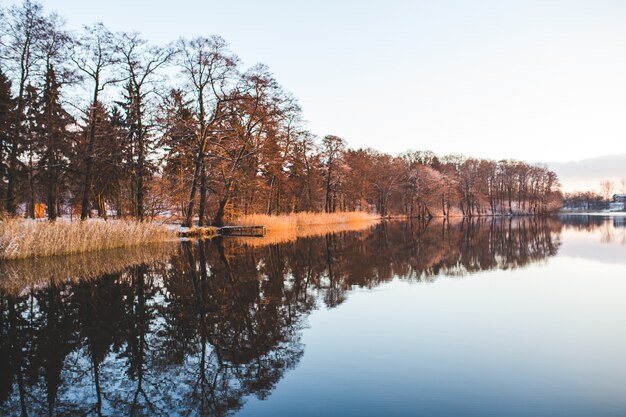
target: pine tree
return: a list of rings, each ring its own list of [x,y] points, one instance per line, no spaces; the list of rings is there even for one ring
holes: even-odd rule
[[[18,202],[26,201],[26,217],[35,218],[35,206],[40,200],[39,196],[40,194],[35,179],[37,175],[37,168],[39,156],[38,147],[38,138],[41,130],[39,125],[41,117],[41,102],[40,93],[35,86],[29,84],[25,89],[25,94],[23,98],[23,104],[24,114],[22,123],[21,123],[23,135],[20,148],[23,154],[24,161],[19,161],[22,167],[20,179],[21,189],[18,189]]]
[[[61,105],[59,98],[59,90],[60,86],[53,68],[51,64],[46,73],[44,89],[41,100],[41,112],[39,116],[39,131],[37,147],[40,153],[39,170],[45,191],[45,198],[48,210],[48,219],[53,221],[58,217],[59,193],[60,183],[67,169],[68,159],[72,144],[71,134],[66,127],[74,121]]]
[[[10,137],[14,131],[13,124],[15,117],[14,113],[15,109],[15,102],[11,94],[11,83],[0,67],[0,197],[1,201],[6,201],[6,179],[8,167],[8,148],[10,141]]]

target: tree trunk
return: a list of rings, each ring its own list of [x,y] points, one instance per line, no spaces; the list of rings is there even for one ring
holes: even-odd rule
[[[200,192],[199,196],[198,219],[198,226],[202,227],[204,224],[205,215],[206,197],[207,192],[206,185],[206,161],[202,166],[200,178]]]
[[[183,227],[190,227],[192,222],[194,208],[195,202],[195,196],[197,191],[199,180],[200,174],[203,168],[204,162],[203,153],[205,147],[201,145],[198,150],[195,160],[194,165],[194,171],[192,179],[192,182],[188,199],[186,216],[182,224]]]
[[[11,145],[9,157],[9,165],[7,175],[6,209],[9,214],[15,215],[17,211],[16,198],[16,185],[17,177],[18,155],[18,143],[21,127],[21,122],[18,127],[15,128],[16,134]]]
[[[144,217],[144,198],[145,154],[144,132],[143,131],[140,88],[136,86],[134,93],[136,96],[135,108],[137,124],[137,137],[138,141],[137,145],[138,151],[137,178],[137,187],[136,191],[137,207],[137,218],[142,221]]]
[[[325,210],[327,213],[331,212],[331,170],[332,172],[331,162],[329,162],[329,166],[326,181],[326,193],[325,206]]]
[[[212,222],[212,226],[221,227],[225,224],[224,223],[225,208],[229,200],[232,186],[232,179],[229,180],[226,186],[224,195],[220,202],[216,213]]]
[[[29,154],[28,175],[28,187],[29,185],[28,195],[29,201],[27,213],[29,218],[34,219],[35,217],[35,193],[34,186],[35,188],[34,179],[34,170],[32,156],[32,148]]]
[[[89,140],[84,161],[85,163],[85,170],[82,194],[81,215],[81,220],[86,220],[89,214],[89,196],[92,188],[93,154],[95,141],[96,119],[96,106],[98,101],[99,81],[96,77],[95,82],[91,112],[90,128],[89,133]]]
[[[56,188],[57,178],[56,172],[49,173],[47,192],[47,199],[48,219],[51,221],[55,221],[58,215],[57,210],[58,201],[57,197]]]

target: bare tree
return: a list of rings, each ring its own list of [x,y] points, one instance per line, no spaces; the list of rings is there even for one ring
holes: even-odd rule
[[[192,222],[197,190],[201,191],[199,196],[198,219],[199,225],[203,225],[207,186],[206,158],[207,144],[210,140],[217,141],[219,137],[226,134],[219,125],[221,121],[225,116],[224,105],[228,100],[234,99],[232,89],[237,79],[238,58],[230,51],[225,41],[221,37],[214,36],[209,38],[197,38],[190,40],[181,39],[178,43],[179,52],[177,62],[185,78],[185,86],[188,94],[193,96],[195,117],[197,121],[195,136],[195,155],[193,173],[187,204],[187,212],[182,226],[190,226]]]
[[[147,137],[149,133],[149,126],[146,119],[147,101],[150,95],[154,92],[157,70],[169,61],[174,53],[174,49],[151,46],[135,32],[133,33],[123,33],[118,36],[118,50],[122,57],[129,86],[129,92],[130,112],[132,116],[133,127],[131,131],[136,157],[136,185],[135,189],[136,199],[136,210],[135,214],[141,221],[144,216],[144,196],[146,189],[145,183],[146,176]]]
[[[339,137],[331,135],[326,135],[322,141],[322,154],[324,158],[325,168],[325,212],[334,212],[333,195],[334,195],[333,188],[337,179],[335,173],[338,164],[344,153],[346,146],[345,140]]]
[[[606,201],[610,201],[613,194],[614,189],[614,185],[612,181],[608,180],[604,180],[600,182],[600,186],[601,194],[605,200]]]
[[[97,119],[95,114],[100,95],[107,85],[120,81],[109,74],[109,69],[119,61],[116,54],[112,34],[101,22],[91,27],[85,27],[82,35],[75,45],[74,51],[71,58],[77,67],[93,84],[92,96],[88,118],[89,124],[89,138],[84,158],[84,166],[81,205],[81,220],[85,220],[89,215],[89,200],[92,188],[95,140],[96,140]]]
[[[237,171],[243,160],[256,153],[264,141],[273,139],[277,131],[281,119],[295,104],[291,98],[283,94],[278,84],[265,66],[256,66],[242,76],[233,97],[228,106],[228,117],[224,119],[223,130],[231,133],[214,142],[212,147],[215,151],[212,156],[217,157],[218,173],[223,185],[217,210],[212,223],[216,226],[222,226],[224,219],[224,210],[231,196],[232,189]]]

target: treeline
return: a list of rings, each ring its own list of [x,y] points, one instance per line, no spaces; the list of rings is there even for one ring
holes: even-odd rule
[[[112,33],[100,23],[86,28],[80,33],[69,33],[58,16],[45,13],[41,4],[28,0],[2,10],[0,81],[0,195],[3,210],[10,215],[46,216],[52,221],[63,213],[86,219],[92,215],[145,218],[163,215],[179,218],[185,226],[192,223],[220,225],[238,215],[261,212],[271,214],[302,211],[368,210],[385,215],[400,214],[421,217],[460,215],[471,216],[498,214],[543,214],[561,207],[557,175],[545,168],[516,161],[493,161],[453,155],[440,158],[429,152],[409,152],[396,157],[369,149],[349,150],[344,140],[331,134],[319,140],[307,130],[297,100],[284,91],[264,64],[245,68],[224,40],[217,36],[178,40],[167,46],[153,46],[136,33]]]
[[[611,201],[606,199],[599,193],[592,191],[585,191],[583,192],[575,192],[565,193],[563,199],[563,206],[565,209],[582,211],[591,210],[607,210]]]
[[[593,211],[601,210],[622,211],[626,211],[626,179],[622,178],[619,182],[619,188],[610,180],[604,180],[600,182],[599,187],[600,192],[590,191],[580,191],[565,193],[563,199],[563,208],[567,210],[578,211]]]

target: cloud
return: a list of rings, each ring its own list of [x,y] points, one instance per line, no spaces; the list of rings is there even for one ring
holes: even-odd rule
[[[620,178],[626,178],[626,154],[609,155],[575,161],[565,162],[567,163],[551,162],[546,163],[550,169],[556,172],[563,186],[563,191],[586,190],[598,190],[600,181],[605,180],[611,180],[615,183],[616,191],[621,191]]]

